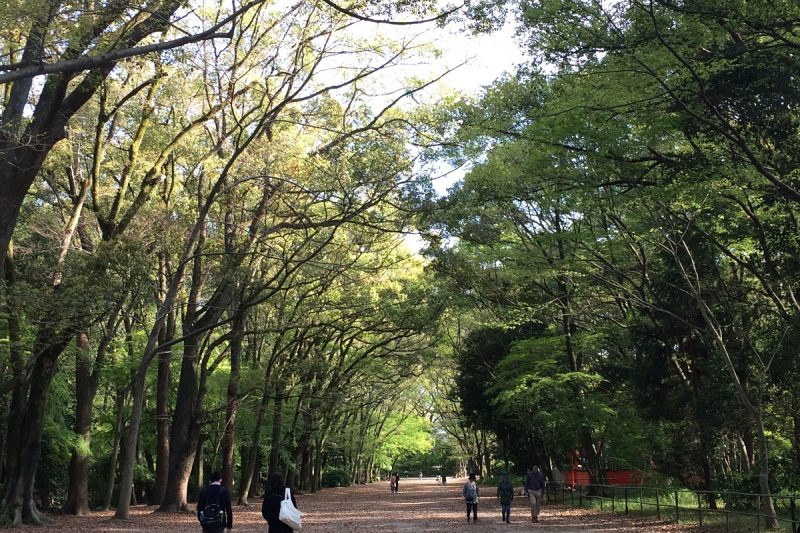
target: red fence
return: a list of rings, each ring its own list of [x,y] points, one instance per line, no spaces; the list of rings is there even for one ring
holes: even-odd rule
[[[642,471],[628,470],[606,470],[607,485],[639,485],[643,483],[644,477]],[[561,473],[565,484],[573,485],[587,485],[591,484],[589,472],[585,470],[563,470]]]

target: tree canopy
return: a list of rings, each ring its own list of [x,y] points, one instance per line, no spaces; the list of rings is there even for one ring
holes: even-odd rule
[[[0,305],[0,523],[48,521],[40,508],[78,514],[115,506],[117,518],[128,518],[131,501],[147,501],[165,512],[186,509],[209,472],[218,469],[244,505],[268,473],[279,473],[300,490],[372,481],[392,470],[491,474],[497,466],[520,471],[539,461],[548,473],[578,463],[600,484],[610,469],[635,469],[650,479],[706,488],[710,506],[725,487],[768,495],[798,490],[800,473],[800,368],[794,348],[800,335],[798,207],[800,203],[800,9],[795,2],[519,0],[467,2],[252,2],[239,5],[172,2],[86,4],[49,0],[0,6],[0,261],[3,267]],[[414,68],[437,54],[424,29],[451,24],[473,33],[494,32],[506,20],[531,59],[475,94],[437,90],[445,70],[425,77]],[[442,169],[465,168],[464,176],[444,194],[432,181]],[[426,248],[415,254],[406,243],[409,232],[422,235]],[[764,498],[767,514],[776,517],[771,497]]]

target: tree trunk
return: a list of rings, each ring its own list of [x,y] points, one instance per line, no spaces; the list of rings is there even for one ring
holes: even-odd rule
[[[604,471],[600,463],[600,458],[596,451],[591,430],[587,428],[582,428],[580,436],[582,451],[587,460],[589,475],[592,484],[604,484],[606,480]]]
[[[742,437],[743,448],[747,465],[747,470],[750,471],[756,466],[756,462],[755,445],[752,431],[748,424],[744,424],[748,427],[743,428]]]
[[[717,509],[717,503],[715,494],[713,492],[713,477],[710,457],[712,453],[710,443],[710,437],[704,425],[700,430],[700,437],[702,461],[704,485],[704,489],[706,491],[706,498],[710,509]]]
[[[169,433],[170,425],[169,400],[171,380],[171,369],[172,347],[168,346],[163,348],[159,348],[158,356],[156,395],[156,465],[152,504],[158,505],[162,503],[166,489],[169,461]],[[173,308],[169,313],[165,327],[159,341],[162,346],[174,338],[176,323],[175,312]],[[165,273],[161,277],[163,286],[166,287]]]
[[[368,430],[368,426],[363,409],[359,412],[360,424],[359,439],[357,447],[355,451],[355,457],[352,462],[351,481],[352,484],[361,484],[360,472],[362,460],[362,455],[365,442],[366,434]]]
[[[283,389],[276,389],[276,395],[274,403],[274,409],[272,429],[271,451],[269,460],[268,471],[269,475],[279,472],[279,462],[281,442],[281,423],[282,417]]]
[[[9,355],[9,365],[12,371],[15,383],[12,391],[6,427],[6,439],[3,457],[2,472],[0,486],[7,487],[12,481],[13,473],[22,444],[22,426],[25,415],[29,381],[25,379],[25,365],[22,352],[20,322],[13,304],[5,308],[8,315]],[[13,253],[13,247],[10,244],[4,269],[4,273],[7,286],[12,286],[15,281],[15,271]]]
[[[248,505],[247,499],[255,473],[258,454],[261,427],[263,418],[268,402],[267,388],[266,386],[261,400],[258,411],[247,460],[243,465],[240,481],[240,488],[238,496],[238,505]]]
[[[313,443],[309,434],[308,439],[304,444],[302,450],[303,452],[301,470],[301,489],[308,492],[312,491],[313,467]]]
[[[370,483],[374,481],[375,457],[374,451],[370,456],[367,464],[367,468],[366,473],[367,473],[366,482]]]
[[[245,450],[242,450],[242,465],[237,497],[237,505],[242,506],[249,506],[248,497],[250,486],[253,481],[255,467],[255,463],[257,455],[257,447],[254,441],[251,445],[247,447],[245,457]],[[254,436],[258,437],[260,432],[257,428],[254,432]]]
[[[793,417],[793,457],[795,472],[800,475],[800,399],[796,393],[794,402],[795,406]]]
[[[192,476],[192,481],[189,493],[192,502],[196,502],[198,493],[203,487],[205,475],[204,474],[204,460],[205,462],[204,451],[205,437],[202,433],[198,440],[197,447],[193,464],[191,478]]]
[[[38,168],[21,173],[9,160],[2,161],[5,163],[0,171],[0,220],[0,250],[9,250],[13,233],[23,200],[44,158],[42,155],[36,163]],[[3,267],[7,258],[6,254],[0,253],[0,267]],[[48,151],[52,146],[47,146]]]
[[[315,478],[314,491],[321,490],[322,486],[322,472],[324,465],[324,454],[323,450],[324,444],[324,438],[318,438],[316,447],[315,448],[316,455],[315,462]]]
[[[235,425],[236,415],[239,403],[239,387],[242,346],[244,331],[244,316],[238,312],[232,324],[232,338],[230,344],[230,372],[227,391],[227,398],[225,428],[223,438],[222,453],[223,457],[222,482],[224,486],[232,488],[234,476]]]
[[[116,414],[116,418],[114,430],[114,438],[108,475],[108,482],[103,506],[104,510],[108,510],[111,506],[116,476],[118,458],[123,431],[124,421],[124,409],[127,392],[126,388],[120,388],[117,393],[117,397],[115,402]]]
[[[158,511],[163,512],[172,512],[188,510],[187,488],[200,436],[200,425],[195,413],[198,385],[198,337],[194,335],[185,340],[175,411],[173,415],[170,433],[170,447],[168,476],[165,494]]]
[[[0,398],[0,426],[7,426],[9,417],[10,405],[10,396],[6,395],[2,395]],[[0,484],[4,478],[5,462],[6,440],[8,433],[5,431],[0,431]],[[0,372],[0,381],[4,381],[5,379],[6,368],[4,366]]]
[[[491,476],[491,457],[486,435],[486,431],[482,431],[482,446],[484,451],[483,462],[483,469],[481,475]]]
[[[41,439],[48,393],[57,367],[57,359],[69,341],[53,339],[44,334],[43,338],[57,341],[40,350],[34,350],[35,360],[26,408],[23,418],[21,446],[16,457],[6,459],[15,462],[15,467],[9,470],[10,475],[7,480],[3,497],[3,510],[8,523],[15,525],[23,523],[40,524],[50,521],[38,512],[34,499],[34,487],[35,475],[41,452]]]
[[[765,509],[765,526],[769,529],[778,529],[779,525],[769,482],[769,470],[768,445],[765,430],[761,413],[761,401],[759,399],[756,405],[756,410],[752,413],[756,424],[759,453],[758,452],[759,474],[759,482],[761,493],[767,496],[761,498],[762,505]]]
[[[254,498],[260,496],[264,487],[261,481],[261,473],[263,460],[261,454],[257,453],[255,457],[255,465],[253,470],[252,477],[248,494],[248,498]]]
[[[475,465],[471,465],[470,469],[478,473],[482,472],[483,464],[483,454],[482,441],[479,434],[479,431],[474,431],[473,434],[473,438],[475,445],[475,453],[472,459]]]
[[[293,466],[293,474],[294,480],[292,486],[296,489],[303,490],[302,481],[302,471],[303,455],[302,446],[298,446],[298,447],[294,455]]]
[[[133,478],[136,455],[136,448],[141,421],[147,368],[148,364],[145,356],[134,378],[132,386],[132,399],[131,416],[125,442],[122,467],[120,479],[117,509],[113,518],[127,520],[129,517],[129,512],[133,490]]]
[[[69,468],[69,484],[67,498],[63,508],[63,513],[83,516],[91,514],[88,501],[89,448],[92,423],[92,404],[94,397],[94,392],[92,388],[92,362],[89,356],[89,341],[87,332],[80,332],[77,337],[77,351],[76,356],[75,379],[76,408],[74,429],[78,442],[73,450]]]
[[[87,452],[89,448],[94,400],[98,389],[101,374],[110,343],[114,337],[118,326],[118,318],[123,304],[121,300],[117,307],[109,316],[93,362],[88,357],[89,344],[88,335],[85,331],[77,334],[77,341],[79,349],[76,361],[76,413],[75,432],[83,442],[83,448],[79,447],[74,451],[70,468],[70,483],[68,499],[63,512],[78,515],[89,514],[88,497],[88,481],[89,469]]]

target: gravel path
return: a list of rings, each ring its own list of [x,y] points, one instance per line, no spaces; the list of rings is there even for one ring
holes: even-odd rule
[[[326,489],[317,494],[297,495],[298,505],[304,514],[304,533],[358,532],[423,532],[440,533],[463,532],[535,532],[539,533],[588,531],[603,532],[640,532],[697,531],[697,528],[643,520],[626,520],[622,517],[556,506],[544,506],[539,524],[531,524],[527,500],[523,497],[516,497],[512,511],[512,521],[510,525],[501,522],[499,504],[486,487],[479,508],[479,523],[467,524],[464,504],[461,497],[462,480],[452,480],[445,486],[437,485],[433,479],[400,480],[400,493],[390,494],[388,482],[338,489]],[[89,517],[58,517],[56,523],[43,527],[24,527],[14,531],[28,533],[47,531],[138,532],[200,532],[193,514],[166,514],[154,513],[154,507],[132,507],[132,519],[127,522],[111,520],[112,513],[95,513]],[[260,516],[260,502],[255,500],[249,508],[234,507],[234,532],[266,532],[266,524]]]

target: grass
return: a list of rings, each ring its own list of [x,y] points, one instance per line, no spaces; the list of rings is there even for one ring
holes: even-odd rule
[[[758,496],[733,493],[721,494],[727,499],[728,507],[723,496],[717,499],[718,509],[710,509],[704,495],[688,490],[673,490],[648,487],[624,487],[604,486],[602,495],[588,495],[588,487],[580,487],[580,491],[560,490],[548,490],[548,501],[579,507],[597,509],[601,511],[635,515],[683,523],[694,523],[713,530],[737,532],[742,531],[766,531],[763,511],[759,512]],[[792,527],[792,497],[775,496],[775,503],[779,521],[778,531],[795,533]],[[800,509],[795,509],[795,527],[800,526]],[[800,498],[796,498],[795,504],[800,506]]]

